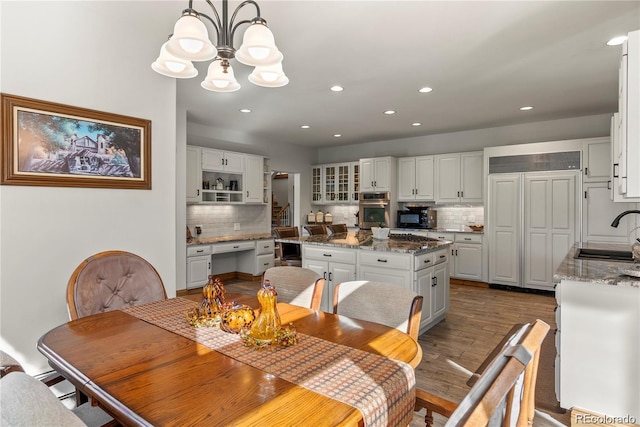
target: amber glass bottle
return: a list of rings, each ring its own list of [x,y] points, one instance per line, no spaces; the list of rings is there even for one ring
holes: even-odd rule
[[[275,289],[267,279],[262,284],[260,289],[256,295],[261,306],[260,313],[258,317],[253,323],[251,327],[250,334],[253,338],[265,341],[273,341],[281,326],[281,322],[279,314],[277,310],[277,293]]]

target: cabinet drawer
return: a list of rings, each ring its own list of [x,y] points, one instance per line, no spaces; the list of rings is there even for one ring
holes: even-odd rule
[[[256,257],[257,263],[257,275],[261,275],[263,273],[268,269],[274,266],[274,257],[273,253],[270,254],[260,255]]]
[[[191,246],[187,247],[187,257],[199,256],[206,255],[210,255],[211,253],[211,246],[209,245],[199,245],[195,246]]]
[[[274,240],[272,239],[268,239],[264,240],[258,240],[256,243],[256,247],[257,253],[258,255],[269,254],[273,254],[275,246],[274,245]]]
[[[455,236],[455,242],[464,243],[475,243],[479,244],[482,243],[482,235],[478,234],[466,233],[456,233]]]
[[[400,269],[410,269],[412,255],[408,254],[397,254],[388,252],[372,251],[361,251],[360,256],[360,265],[364,265]]]
[[[443,250],[437,251],[433,253],[434,261],[434,265],[440,264],[445,262],[448,261],[448,257],[449,251],[447,248],[447,250]]]
[[[428,252],[415,257],[415,261],[414,270],[417,271],[427,268],[431,267],[435,264],[434,261],[434,252]]]
[[[454,241],[455,237],[455,233],[445,232],[429,232],[428,235],[429,237],[439,239],[439,240]]]
[[[349,264],[356,264],[356,250],[347,250],[331,249],[319,247],[311,247],[304,245],[304,259],[312,259],[330,262],[339,262]]]
[[[215,244],[211,245],[211,250],[212,254],[232,252],[250,250],[255,250],[255,241],[243,241],[241,242],[223,243]]]

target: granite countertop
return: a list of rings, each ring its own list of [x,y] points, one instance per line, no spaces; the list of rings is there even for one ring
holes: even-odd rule
[[[270,239],[274,237],[268,233],[260,233],[262,234],[257,234],[237,235],[220,237],[200,238],[193,238],[187,241],[187,246],[197,245],[204,244],[208,244],[238,241],[255,240]]]
[[[480,234],[484,234],[484,231],[475,231],[468,227],[455,228],[451,228],[435,227],[437,228],[425,229],[399,228],[392,228],[392,233],[401,233],[424,232],[434,232],[461,233]]]
[[[453,242],[425,238],[418,240],[394,239],[374,239],[370,230],[361,230],[356,232],[340,233],[325,235],[304,236],[296,238],[283,238],[275,240],[287,243],[296,243],[343,248],[402,253],[409,253],[417,255],[438,250],[448,247]]]
[[[633,266],[635,264],[629,262],[586,259],[576,259],[574,257],[578,248],[601,249],[605,249],[623,251],[630,251],[632,244],[596,243],[576,243],[568,253],[556,271],[553,278],[554,283],[560,283],[561,280],[568,280],[590,282],[599,284],[612,285],[640,288],[640,278],[623,274],[618,270]]]

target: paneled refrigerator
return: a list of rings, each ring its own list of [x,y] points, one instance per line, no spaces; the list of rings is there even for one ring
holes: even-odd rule
[[[570,249],[578,238],[579,222],[577,197],[579,193],[577,188],[579,171],[564,170],[510,173],[495,173],[489,175],[488,214],[489,248],[489,283],[545,290],[554,290],[553,274]]]

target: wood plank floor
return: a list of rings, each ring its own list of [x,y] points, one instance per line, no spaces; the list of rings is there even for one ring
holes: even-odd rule
[[[469,390],[466,382],[471,372],[475,370],[514,324],[531,322],[539,318],[551,325],[551,333],[556,329],[554,310],[556,305],[553,296],[452,284],[450,294],[450,310],[446,319],[419,337],[419,342],[422,347],[424,356],[422,361],[416,370],[416,380],[419,387],[456,402],[461,400]],[[256,294],[260,282],[249,282],[233,280],[225,283],[227,290],[232,292]],[[542,410],[550,416],[564,425],[570,425],[570,415],[568,410],[564,415]],[[555,402],[553,384],[549,384],[542,392],[552,394],[544,396],[546,400]],[[541,361],[547,366],[540,366],[540,370],[544,369],[553,373],[553,356]],[[533,423],[537,426],[550,425],[549,418],[542,414]],[[411,426],[424,425],[418,413]],[[436,426],[444,425],[445,420],[437,417]]]

